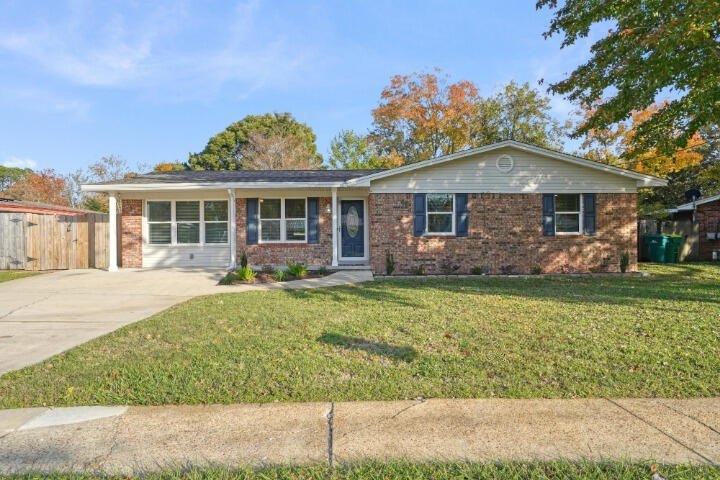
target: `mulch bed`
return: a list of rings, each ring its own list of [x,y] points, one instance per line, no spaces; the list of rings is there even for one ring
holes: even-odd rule
[[[287,279],[279,282],[272,276],[272,272],[257,272],[255,279],[251,281],[234,280],[230,282],[226,282],[224,278],[220,283],[222,285],[241,285],[256,284],[279,283],[284,283],[288,281],[298,280],[299,279],[291,275],[288,275]],[[321,278],[328,275],[334,272],[328,272],[324,274],[317,271],[309,271],[308,273],[303,279]]]

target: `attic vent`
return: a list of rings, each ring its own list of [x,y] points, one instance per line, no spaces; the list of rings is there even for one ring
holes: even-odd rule
[[[508,173],[512,170],[514,166],[514,162],[513,158],[509,155],[502,155],[496,159],[496,166],[498,170],[504,173]]]

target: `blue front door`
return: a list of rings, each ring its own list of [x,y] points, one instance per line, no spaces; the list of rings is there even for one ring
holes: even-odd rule
[[[364,251],[364,222],[364,202],[361,200],[341,200],[341,257],[346,258],[361,258],[365,256]]]

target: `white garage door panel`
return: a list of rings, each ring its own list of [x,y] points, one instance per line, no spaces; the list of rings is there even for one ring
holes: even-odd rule
[[[198,246],[154,245],[145,244],[143,247],[143,268],[171,267],[224,267],[229,266],[230,260],[230,245],[212,245]]]

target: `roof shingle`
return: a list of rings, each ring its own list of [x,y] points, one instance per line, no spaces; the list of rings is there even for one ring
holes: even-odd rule
[[[380,170],[252,170],[212,171],[187,170],[183,171],[162,172],[141,174],[118,181],[98,183],[94,185],[113,184],[151,184],[196,183],[242,183],[246,182],[269,183],[287,182],[294,183],[319,182],[342,182],[379,172]]]

